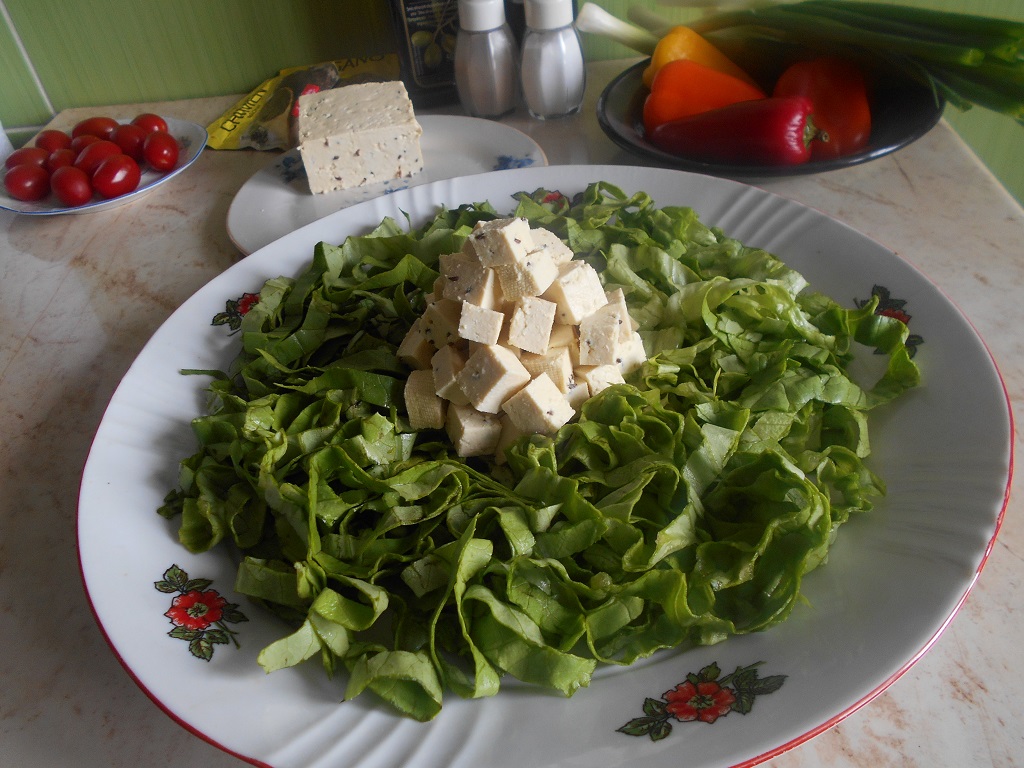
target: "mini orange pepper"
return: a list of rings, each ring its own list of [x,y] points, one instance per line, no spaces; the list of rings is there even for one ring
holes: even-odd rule
[[[646,98],[643,108],[643,120],[648,135],[659,125],[739,102],[766,98],[766,94],[759,88],[733,76],[687,59],[679,59],[668,63],[661,68],[652,83],[650,93]]]
[[[710,42],[698,33],[686,26],[678,26],[673,28],[660,39],[656,46],[650,62],[643,74],[643,82],[648,88],[652,85],[655,75],[668,62],[683,59],[690,60],[740,79],[751,85],[756,84],[744,71]]]

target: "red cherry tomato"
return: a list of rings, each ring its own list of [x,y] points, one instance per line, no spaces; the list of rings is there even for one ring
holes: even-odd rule
[[[179,152],[179,147],[176,139],[168,133],[161,131],[156,131],[147,135],[143,145],[143,152],[145,160],[151,167],[158,171],[168,171],[174,168],[178,162]]]
[[[49,154],[46,150],[38,147],[22,147],[9,155],[4,162],[5,168],[10,169],[20,165],[30,164],[44,167]]]
[[[39,165],[31,164],[24,164],[8,169],[4,177],[4,185],[7,192],[15,199],[28,202],[40,200],[49,193],[49,175],[45,168]]]
[[[73,138],[70,147],[77,155],[83,149],[90,144],[95,143],[101,140],[99,137],[89,134],[84,134]]]
[[[93,195],[93,189],[88,176],[84,171],[73,166],[66,166],[57,169],[50,178],[50,185],[55,195],[65,207],[78,207],[90,201]]]
[[[130,124],[121,124],[114,133],[113,140],[121,149],[123,153],[131,157],[138,162],[143,162],[143,155],[142,146],[145,139],[148,134],[147,131],[138,125]]]
[[[34,146],[42,148],[51,153],[59,149],[69,148],[71,143],[71,137],[66,133],[62,131],[53,129],[47,129],[40,132],[36,137],[34,141]]]
[[[119,124],[117,121],[112,118],[104,116],[94,116],[83,120],[76,124],[73,129],[71,134],[73,138],[83,135],[93,135],[99,138],[109,140]]]
[[[119,154],[105,158],[92,176],[92,184],[95,190],[102,196],[109,199],[123,195],[133,191],[137,188],[141,178],[141,171],[139,165],[130,156],[123,154]]]
[[[73,164],[90,176],[95,172],[104,160],[112,156],[123,154],[121,148],[112,141],[101,140],[89,145],[79,153]]]
[[[51,152],[47,159],[45,167],[51,174],[61,167],[73,165],[77,157],[77,153],[69,148],[63,148]]]
[[[168,126],[165,120],[161,116],[151,113],[143,113],[138,115],[132,120],[132,124],[142,127],[147,133],[158,131],[168,132]]]

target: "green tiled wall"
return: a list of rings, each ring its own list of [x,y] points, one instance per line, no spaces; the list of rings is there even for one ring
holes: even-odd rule
[[[391,51],[394,44],[385,0],[180,0],[171,4],[125,0],[0,0],[0,121],[16,143],[57,112],[69,107],[183,98],[246,92],[284,67]],[[1024,199],[1024,165],[1017,159],[1024,129],[1009,118],[977,108],[963,114],[950,108],[946,116],[1019,201]],[[1000,16],[1024,21],[1024,0],[884,0],[891,3]],[[598,4],[623,17],[631,5],[642,4],[673,19],[686,18],[669,0],[597,0]],[[587,36],[585,46],[588,58],[603,59],[632,54],[621,46]]]

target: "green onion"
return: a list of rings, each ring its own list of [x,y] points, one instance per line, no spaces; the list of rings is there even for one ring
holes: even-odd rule
[[[620,43],[640,53],[647,55],[652,55],[659,40],[658,36],[648,30],[638,27],[616,17],[595,4],[587,2],[581,7],[577,15],[576,28],[582,32],[600,35]]]

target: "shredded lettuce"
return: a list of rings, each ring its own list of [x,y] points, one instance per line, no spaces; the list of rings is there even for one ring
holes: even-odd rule
[[[445,209],[423,227],[407,229],[392,219],[339,245],[320,243],[302,275],[270,279],[241,323],[239,356],[210,384],[211,410],[193,421],[200,448],[181,463],[179,487],[169,493],[159,513],[180,520],[179,541],[193,553],[228,545],[241,552],[235,588],[283,617],[295,630],[263,650],[258,661],[269,672],[319,657],[328,672],[347,669],[346,699],[369,689],[408,717],[427,721],[439,712],[445,691],[471,698],[495,695],[505,675],[569,695],[589,683],[597,664],[626,665],[662,649],[714,643],[781,623],[799,602],[804,575],[825,562],[838,529],[852,515],[868,511],[885,486],[869,468],[868,412],[919,383],[919,372],[906,350],[906,325],[875,313],[875,304],[849,310],[808,288],[805,280],[771,253],[747,247],[704,223],[687,207],[657,207],[650,198],[598,182],[572,200],[544,189],[519,194],[514,214],[553,231],[598,269],[607,288],[622,287],[650,358],[639,372],[587,401],[579,415],[553,437],[525,436],[507,452],[507,464],[456,457],[443,432],[410,430],[402,402],[406,370],[394,354],[434,283],[440,254],[457,251],[477,221],[499,217],[489,202]],[[858,345],[886,355],[886,370],[871,385],[855,382],[848,368]]]

